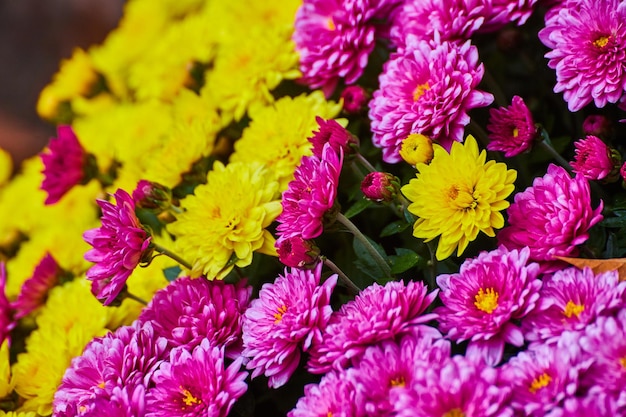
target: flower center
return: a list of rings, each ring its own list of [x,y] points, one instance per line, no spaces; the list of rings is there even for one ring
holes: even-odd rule
[[[593,42],[593,45],[599,48],[604,48],[608,43],[610,39],[610,36],[601,36]]]
[[[447,412],[442,416],[445,417],[465,417],[465,413],[463,413],[463,411],[458,408],[456,408]]]
[[[99,387],[97,388],[104,389],[105,387],[106,386],[104,381],[101,381],[97,386]]]
[[[458,209],[465,210],[470,210],[475,208],[478,204],[477,200],[472,193],[465,189],[462,189],[459,185],[453,184],[448,190],[447,194],[448,200]]]
[[[427,82],[422,84],[421,84],[416,87],[413,93],[413,97],[414,101],[418,101],[423,95],[426,91],[430,89],[430,87],[428,83]]]
[[[519,136],[519,129],[516,127],[514,127],[512,133],[513,137],[516,138]]]
[[[619,361],[620,365],[624,368],[626,368],[626,357],[623,357],[619,359]]]
[[[390,386],[393,387],[404,387],[406,386],[406,382],[404,377],[402,376],[398,376],[400,377],[392,378],[390,381]]]
[[[475,296],[475,300],[474,305],[480,310],[490,314],[498,307],[498,300],[499,294],[492,288],[488,288],[485,292],[481,287],[478,292]]]
[[[563,313],[567,318],[571,318],[574,314],[578,319],[579,317],[580,313],[584,311],[584,305],[580,304],[575,304],[571,299],[566,305],[564,311],[563,309]]]
[[[335,31],[336,29],[336,25],[335,25],[333,20],[332,17],[328,17],[326,21],[326,26],[327,30],[331,31]]]
[[[278,312],[274,314],[275,322],[273,323],[277,324],[281,321],[283,316],[286,312],[287,311],[287,307],[286,305],[282,305],[282,306],[278,308]]]
[[[192,393],[189,390],[185,389],[181,386],[180,387],[181,391],[182,390],[183,397],[184,396],[182,400],[186,406],[191,406],[196,404],[200,404],[201,402],[198,398],[194,397]]]
[[[531,386],[530,384],[529,391],[533,394],[534,394],[539,390],[544,387],[548,386],[552,379],[552,377],[545,372],[544,372],[532,381]]]

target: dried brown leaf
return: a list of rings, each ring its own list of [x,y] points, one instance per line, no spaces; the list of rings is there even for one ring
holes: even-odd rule
[[[587,267],[591,268],[594,273],[597,274],[615,270],[618,271],[620,281],[626,280],[626,258],[600,259],[593,259],[577,258],[556,256],[556,258],[568,263],[580,269]]]

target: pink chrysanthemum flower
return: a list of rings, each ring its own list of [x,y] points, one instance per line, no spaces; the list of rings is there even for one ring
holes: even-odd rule
[[[325,143],[329,143],[335,152],[340,153],[340,149],[345,156],[353,152],[353,148],[358,147],[359,143],[358,139],[336,121],[333,119],[326,120],[316,115],[316,121],[320,129],[313,132],[313,136],[308,139],[312,146],[312,153],[319,158],[323,158],[323,151]]]
[[[247,386],[245,380],[248,373],[240,370],[244,358],[240,357],[226,367],[223,348],[215,346],[205,339],[191,351],[184,347],[177,347],[170,352],[169,361],[163,362],[158,370],[151,376],[154,387],[149,390],[146,396],[146,417],[182,417],[203,416],[226,417],[236,400],[246,392]]]
[[[363,391],[347,376],[346,371],[338,372],[332,372],[328,373],[321,378],[319,384],[309,384],[304,387],[304,396],[299,399],[295,408],[288,413],[288,417],[340,416],[364,417]]]
[[[365,109],[370,97],[369,93],[362,87],[358,85],[353,85],[345,88],[342,92],[340,96],[343,103],[343,109],[346,113],[351,114],[358,114]]]
[[[539,32],[539,37],[543,44],[552,50],[544,56],[549,59],[549,67],[555,69],[557,81],[553,92],[563,92],[570,111],[578,111],[592,101],[598,109],[609,103],[617,103],[623,95],[626,88],[626,24],[626,3],[620,0],[567,0],[546,17],[546,27]]]
[[[444,2],[437,0],[406,0],[403,5],[394,11],[393,21],[390,31],[390,39],[399,49],[403,49],[408,35],[414,35],[418,38],[424,40],[433,40],[436,31],[444,40],[465,42],[480,28],[484,21],[486,13],[489,9],[488,5],[482,0],[455,0]]]
[[[564,168],[550,164],[546,175],[534,179],[532,186],[515,195],[514,202],[507,210],[510,225],[501,230],[498,236],[498,242],[510,249],[520,249],[526,246],[530,247],[530,260],[539,262],[544,273],[558,269],[562,263],[555,260],[553,256],[578,256],[578,246],[589,238],[588,229],[603,219],[602,213],[603,205],[602,200],[595,210],[591,207],[590,187],[588,181],[581,175],[571,178]]]
[[[6,340],[11,340],[10,333],[15,327],[17,323],[16,319],[14,317],[14,310],[6,295],[6,267],[4,262],[0,262],[0,346]]]
[[[528,248],[510,251],[503,247],[493,251],[480,253],[477,258],[466,260],[461,266],[459,273],[439,275],[436,280],[441,289],[440,298],[444,305],[434,310],[439,316],[439,328],[451,339],[457,341],[470,340],[467,350],[467,357],[474,359],[484,359],[488,365],[494,366],[501,361],[505,343],[520,347],[524,342],[523,333],[515,323],[534,309],[538,300],[541,281],[537,279],[539,268],[538,264],[528,262],[530,252]]]
[[[305,240],[298,236],[294,236],[290,238],[278,239],[275,245],[278,253],[279,259],[286,266],[294,268],[301,268],[312,267],[319,261],[320,251],[313,240]]]
[[[391,389],[391,401],[395,408],[393,415],[400,417],[411,417],[415,416],[434,417],[446,416],[454,417],[458,416],[513,417],[513,411],[508,405],[511,388],[498,383],[498,375],[496,370],[479,362],[472,361],[462,356],[455,356],[445,359],[443,363],[427,364],[422,364],[410,384],[404,389]]]
[[[373,135],[372,139],[375,146],[382,148],[384,162],[397,163],[402,160],[399,153],[403,140],[413,133],[423,134],[449,150],[454,141],[463,142],[464,127],[471,121],[467,113],[470,109],[487,106],[494,100],[492,95],[477,89],[485,70],[478,60],[478,51],[469,41],[459,44],[440,40],[437,36],[431,42],[421,41],[413,35],[409,35],[404,51],[393,54],[385,64],[383,71],[379,77],[380,87],[373,94],[373,98],[369,103],[369,115]]]
[[[623,406],[618,405],[618,400],[612,396],[605,393],[594,393],[581,398],[571,398],[566,400],[563,407],[559,410],[552,411],[549,417],[614,417],[622,414],[626,411]]]
[[[269,378],[268,383],[270,387],[277,388],[285,384],[298,366],[301,354],[299,350],[308,351],[314,343],[319,343],[322,338],[322,333],[332,313],[330,298],[337,281],[337,275],[331,275],[324,283],[320,285],[322,263],[319,263],[314,270],[286,269],[284,275],[280,275],[273,284],[264,284],[260,291],[258,299],[253,300],[243,318],[243,336],[244,350],[242,355],[251,358],[246,367],[252,370],[252,379],[262,374]]]
[[[76,415],[82,417],[99,417],[104,416],[127,417],[144,417],[145,413],[146,387],[142,384],[136,384],[122,387],[117,386],[113,387],[110,398],[97,397],[85,407],[81,408],[80,413],[72,414],[72,416]]]
[[[626,282],[619,282],[618,272],[613,271],[595,275],[591,269],[587,268],[580,270],[576,268],[568,268],[555,272],[552,277],[544,279],[544,284],[540,292],[540,299],[535,310],[522,320],[522,326],[526,339],[532,341],[553,341],[566,330],[582,330],[599,316],[612,314],[617,308],[622,308],[626,303]]]
[[[368,62],[369,55],[374,48],[378,22],[385,19],[391,8],[400,1],[396,0],[382,0],[378,1],[366,0],[305,0],[296,15],[293,38],[297,51],[300,56],[300,69],[303,75],[301,81],[311,88],[321,88],[327,97],[331,95],[340,79],[344,80],[346,84],[353,84],[362,74]]]
[[[450,343],[446,340],[439,338],[433,338],[428,335],[417,337],[413,334],[403,336],[399,341],[387,341],[368,347],[361,358],[357,361],[355,366],[347,371],[364,393],[364,401],[365,411],[368,416],[392,416],[394,407],[391,398],[391,391],[395,389],[404,389],[413,385],[413,381],[419,373],[415,371],[415,367],[426,367],[437,366],[450,357]]]
[[[524,24],[532,14],[536,5],[538,4],[539,0],[480,0],[486,7],[486,11],[485,20],[479,31],[480,33],[490,32],[501,29],[508,24],[513,22],[520,26]]]
[[[231,284],[220,281],[209,281],[204,278],[196,278],[182,277],[176,279],[166,287],[158,291],[138,319],[139,323],[150,322],[156,334],[167,339],[171,347],[184,347],[190,351],[206,339],[214,346],[224,347],[227,357],[234,358],[240,354],[242,349],[241,337],[242,329],[242,315],[248,306],[253,287],[248,285],[245,279],[236,284]]]
[[[539,345],[534,349],[520,352],[506,363],[499,369],[502,382],[507,383],[512,390],[511,406],[522,415],[536,417],[545,416],[547,412],[562,404],[565,399],[573,397],[578,387],[579,368],[573,362],[572,356],[566,346],[546,345]]]
[[[83,235],[84,240],[94,247],[85,254],[85,260],[97,263],[87,271],[87,278],[92,281],[92,293],[106,305],[111,304],[124,287],[127,279],[135,268],[151,254],[151,237],[142,226],[135,213],[135,204],[131,196],[125,190],[119,189],[114,194],[116,204],[101,200],[97,201],[102,211],[102,226],[97,228],[86,231]]]
[[[514,95],[511,106],[494,109],[490,109],[490,118],[487,127],[490,141],[487,147],[488,150],[504,152],[506,157],[512,157],[517,155],[530,149],[537,138],[537,132],[532,115],[521,97]]]
[[[19,295],[17,299],[13,304],[15,311],[15,319],[19,319],[24,317],[44,304],[50,289],[59,283],[60,275],[64,272],[49,252],[44,257],[35,268],[32,277],[28,278],[23,284]]]
[[[608,177],[615,177],[618,173],[619,168],[621,164],[621,157],[618,152],[614,153],[610,147],[606,145],[603,140],[593,135],[589,135],[582,139],[578,140],[574,143],[575,149],[575,155],[574,160],[571,165],[575,173],[581,174],[586,178],[590,180],[599,180],[608,179]]]
[[[40,188],[48,193],[45,203],[47,205],[53,204],[60,200],[68,191],[76,185],[82,182],[85,177],[85,166],[87,159],[87,154],[82,147],[72,129],[71,126],[61,125],[57,127],[57,138],[51,138],[48,145],[48,152],[41,152],[40,157],[44,166],[43,172],[44,178]]]
[[[583,122],[583,132],[587,135],[591,135],[601,137],[609,137],[613,130],[613,125],[611,120],[605,116],[596,114],[592,114],[587,116]]]
[[[325,217],[333,207],[337,193],[339,178],[343,163],[343,152],[341,151],[337,154],[329,143],[324,145],[321,158],[314,156],[304,156],[295,171],[293,180],[289,183],[288,188],[283,194],[282,199],[283,212],[277,217],[278,224],[277,229],[278,234],[282,239],[300,235],[304,239],[313,239],[322,234]]]
[[[342,305],[339,311],[333,313],[320,342],[313,345],[307,366],[310,373],[321,374],[336,369],[346,368],[361,356],[368,346],[412,332],[428,335],[439,335],[439,332],[432,328],[421,324],[436,318],[436,314],[422,314],[437,296],[438,289],[427,295],[427,287],[421,282],[412,281],[407,284],[400,282],[388,282],[384,287],[375,283],[360,292],[354,299]]]

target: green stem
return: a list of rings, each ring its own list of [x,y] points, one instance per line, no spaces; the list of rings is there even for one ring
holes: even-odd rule
[[[153,244],[155,252],[156,251],[164,255],[169,257],[177,262],[186,268],[190,270],[192,269],[192,266],[187,262],[177,255],[173,253],[167,249],[157,244]]]
[[[436,284],[437,267],[436,250],[432,247],[432,242],[427,242],[426,245],[429,251],[430,256],[429,267],[429,273],[427,276],[427,284],[429,289],[433,290],[439,287]]]
[[[546,139],[544,139],[539,141],[539,146],[550,154],[561,166],[567,170],[570,175],[573,175],[573,170],[571,166],[568,161],[563,158],[550,144]]]
[[[501,107],[505,107],[508,102],[504,93],[500,86],[487,68],[485,67],[483,78],[488,87],[490,91],[494,96],[495,101],[497,105]]]
[[[484,129],[477,123],[473,120],[470,120],[468,127],[469,130],[483,146],[486,149],[490,141],[488,136]]]
[[[370,172],[374,172],[378,171],[361,153],[357,152],[356,155],[356,159]]]
[[[358,294],[361,290],[357,285],[353,283],[347,275],[334,263],[330,260],[324,256],[322,256],[323,262],[327,267],[337,274],[340,279],[354,294]]]
[[[338,213],[336,219],[350,231],[356,239],[357,239],[361,242],[372,258],[379,266],[382,270],[385,275],[385,278],[392,278],[392,274],[391,269],[389,265],[383,257],[378,251],[370,242],[364,234],[346,217],[342,213]]]
[[[182,214],[183,212],[183,210],[178,207],[173,205],[174,204],[170,204],[170,207],[169,207],[172,212],[176,214]]]
[[[146,305],[148,304],[146,301],[139,297],[127,291],[126,294],[126,298],[128,298],[136,301],[140,303],[141,304]]]

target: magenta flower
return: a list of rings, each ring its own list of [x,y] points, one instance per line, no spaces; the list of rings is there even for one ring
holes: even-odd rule
[[[436,318],[436,314],[422,314],[437,296],[438,289],[427,295],[427,287],[421,282],[395,282],[391,281],[384,286],[375,283],[360,292],[354,299],[342,305],[339,311],[333,313],[320,342],[313,345],[307,366],[309,371],[316,374],[324,373],[334,369],[338,370],[347,367],[361,356],[368,346],[409,333],[436,336],[440,333],[431,327],[420,325]]]
[[[623,23],[626,19],[626,4],[620,0],[568,0],[546,16],[546,27],[539,32],[539,37],[543,44],[552,49],[544,56],[549,59],[549,67],[555,69],[557,81],[553,92],[563,92],[570,111],[578,111],[592,101],[599,109],[609,103],[617,103],[623,95],[626,88],[626,72],[623,65],[626,60],[626,27]]]
[[[606,177],[615,177],[621,164],[621,157],[619,153],[615,153],[599,138],[593,135],[589,135],[575,142],[575,154],[574,161],[570,163],[575,173],[580,174],[590,180],[598,180],[609,179]]]
[[[363,401],[363,393],[361,388],[357,387],[352,379],[348,378],[345,371],[341,372],[330,372],[323,376],[318,384],[309,384],[304,387],[304,396],[298,400],[296,407],[287,414],[288,417],[340,416],[365,417]]]
[[[550,417],[612,417],[622,415],[626,410],[618,405],[618,400],[613,396],[602,393],[594,393],[581,398],[570,398],[566,400],[561,410],[551,412]]]
[[[471,120],[467,113],[470,109],[487,106],[494,100],[492,95],[477,89],[484,72],[483,65],[478,63],[478,51],[469,41],[459,44],[439,40],[437,36],[432,42],[422,41],[410,34],[406,42],[406,48],[392,55],[385,65],[379,79],[380,87],[373,94],[373,98],[369,103],[373,145],[383,149],[383,161],[390,163],[399,163],[402,159],[399,154],[402,141],[412,133],[421,133],[449,150],[453,141],[463,142],[464,128]]]
[[[48,152],[43,152],[39,154],[44,166],[43,172],[44,178],[40,188],[48,193],[45,203],[47,205],[53,204],[60,200],[66,193],[76,185],[81,183],[85,178],[85,166],[88,156],[79,142],[71,127],[66,125],[61,125],[57,127],[57,138],[51,138],[48,145]]]
[[[337,281],[337,275],[332,275],[320,286],[322,264],[319,263],[314,270],[285,269],[284,275],[280,275],[273,284],[265,283],[260,291],[258,299],[254,300],[244,314],[243,325],[243,336],[244,350],[242,355],[251,358],[246,367],[252,370],[252,379],[262,374],[269,378],[268,383],[270,387],[277,388],[285,384],[298,366],[301,354],[299,350],[308,351],[314,343],[319,343],[322,338],[322,333],[332,313],[330,298]]]
[[[242,316],[248,306],[252,289],[244,279],[235,284],[229,284],[222,281],[209,281],[203,277],[197,278],[182,277],[176,279],[166,287],[158,291],[138,319],[139,323],[150,322],[156,334],[167,339],[171,347],[185,347],[190,352],[205,339],[213,346],[224,347],[227,357],[236,358],[242,351]]]
[[[15,319],[19,319],[24,317],[44,304],[49,290],[58,284],[60,280],[60,276],[63,271],[49,252],[44,257],[35,268],[32,277],[28,278],[22,285],[20,293],[16,301],[12,304],[15,311]]]
[[[14,329],[17,324],[14,314],[13,308],[6,295],[6,280],[7,278],[5,262],[0,262],[0,346],[6,340],[12,341],[11,340],[10,332]]]
[[[498,235],[498,242],[510,249],[520,249],[526,246],[530,247],[530,260],[540,263],[544,272],[558,269],[561,264],[553,256],[578,256],[578,246],[589,238],[588,229],[602,220],[602,201],[595,210],[591,207],[590,189],[587,181],[581,174],[572,179],[564,169],[551,163],[545,176],[534,179],[532,186],[515,195],[514,202],[507,210],[510,225],[501,230]]]
[[[369,93],[362,87],[357,85],[353,85],[351,86],[347,86],[341,93],[340,97],[343,102],[343,109],[346,113],[351,114],[358,114],[365,109],[370,97]]]
[[[364,178],[361,183],[361,190],[365,198],[377,202],[391,202],[396,198],[400,191],[400,180],[395,175],[384,172],[369,172]]]
[[[236,400],[244,394],[247,390],[246,378],[248,374],[240,369],[244,358],[240,357],[229,365],[225,364],[223,348],[211,345],[209,341],[205,339],[191,351],[184,347],[174,348],[170,353],[169,361],[163,362],[158,370],[153,373],[152,380],[154,387],[149,390],[146,396],[146,417],[207,416],[226,417]]]
[[[298,236],[293,236],[293,237],[282,239],[278,239],[275,245],[277,250],[280,262],[289,267],[296,268],[301,268],[312,267],[319,261],[320,251],[313,240],[305,240]]]
[[[316,115],[316,121],[320,129],[313,132],[313,136],[307,139],[312,143],[312,151],[314,155],[321,159],[323,158],[323,151],[325,143],[329,143],[333,150],[338,154],[342,151],[344,156],[353,153],[353,148],[358,148],[359,143],[358,139],[337,122],[333,119],[326,120]]]
[[[119,189],[114,194],[116,205],[102,199],[97,201],[102,211],[102,226],[97,228],[86,231],[83,235],[84,240],[94,247],[85,254],[85,260],[97,263],[87,271],[87,278],[92,281],[92,293],[106,305],[112,303],[125,285],[127,279],[135,268],[151,254],[151,237],[141,224],[135,214],[135,205],[131,196],[125,190]]]
[[[288,188],[283,194],[282,199],[283,212],[277,218],[278,223],[277,230],[279,236],[284,239],[299,235],[304,239],[313,239],[322,234],[325,217],[332,209],[336,198],[338,182],[343,163],[343,152],[336,153],[329,143],[324,145],[321,158],[314,156],[304,156],[295,171],[293,180],[289,183]]]
[[[110,398],[98,397],[84,407],[80,408],[80,413],[71,415],[80,415],[80,417],[97,417],[104,416],[127,417],[145,417],[145,405],[146,387],[142,384],[136,384],[122,387],[117,386],[113,387]]]
[[[612,123],[610,119],[602,115],[588,115],[583,122],[583,132],[587,135],[591,135],[601,137],[606,137],[610,135],[613,129]]]
[[[581,270],[573,268],[556,271],[552,277],[544,279],[544,284],[540,292],[540,299],[535,310],[522,320],[522,327],[528,341],[553,341],[566,330],[582,330],[599,316],[611,314],[626,304],[626,282],[619,282],[619,277],[616,271],[608,272],[596,275],[588,268]]]
[[[512,157],[517,155],[530,149],[537,138],[537,132],[532,115],[521,97],[514,95],[511,106],[494,109],[490,109],[490,118],[487,126],[490,142],[487,147],[488,150],[504,152],[506,157]]]
[[[434,310],[439,316],[439,328],[453,341],[470,341],[467,350],[467,357],[474,359],[484,359],[489,366],[494,366],[501,361],[505,343],[520,347],[524,342],[523,333],[515,323],[534,309],[538,300],[541,281],[537,279],[539,268],[538,264],[528,262],[530,252],[528,248],[510,251],[503,247],[493,251],[480,253],[477,258],[466,260],[461,266],[459,273],[437,276],[437,283],[441,288],[440,299],[444,305]]]
[[[140,180],[132,194],[133,200],[138,208],[142,208],[156,210],[160,211],[165,210],[171,207],[171,202],[172,194],[170,189],[158,183],[146,180]]]
[[[472,361],[462,356],[455,356],[446,359],[439,363],[431,364],[425,363],[420,365],[410,385],[405,389],[391,389],[391,401],[395,408],[394,416],[403,417],[422,416],[426,417],[457,416],[513,417],[513,411],[508,405],[511,389],[498,383],[498,375],[496,370],[479,362]]]
[[[538,4],[539,0],[481,0],[486,6],[486,14],[484,23],[478,32],[491,32],[500,29],[508,24],[513,22],[520,26],[524,24],[532,14],[536,5]]]

